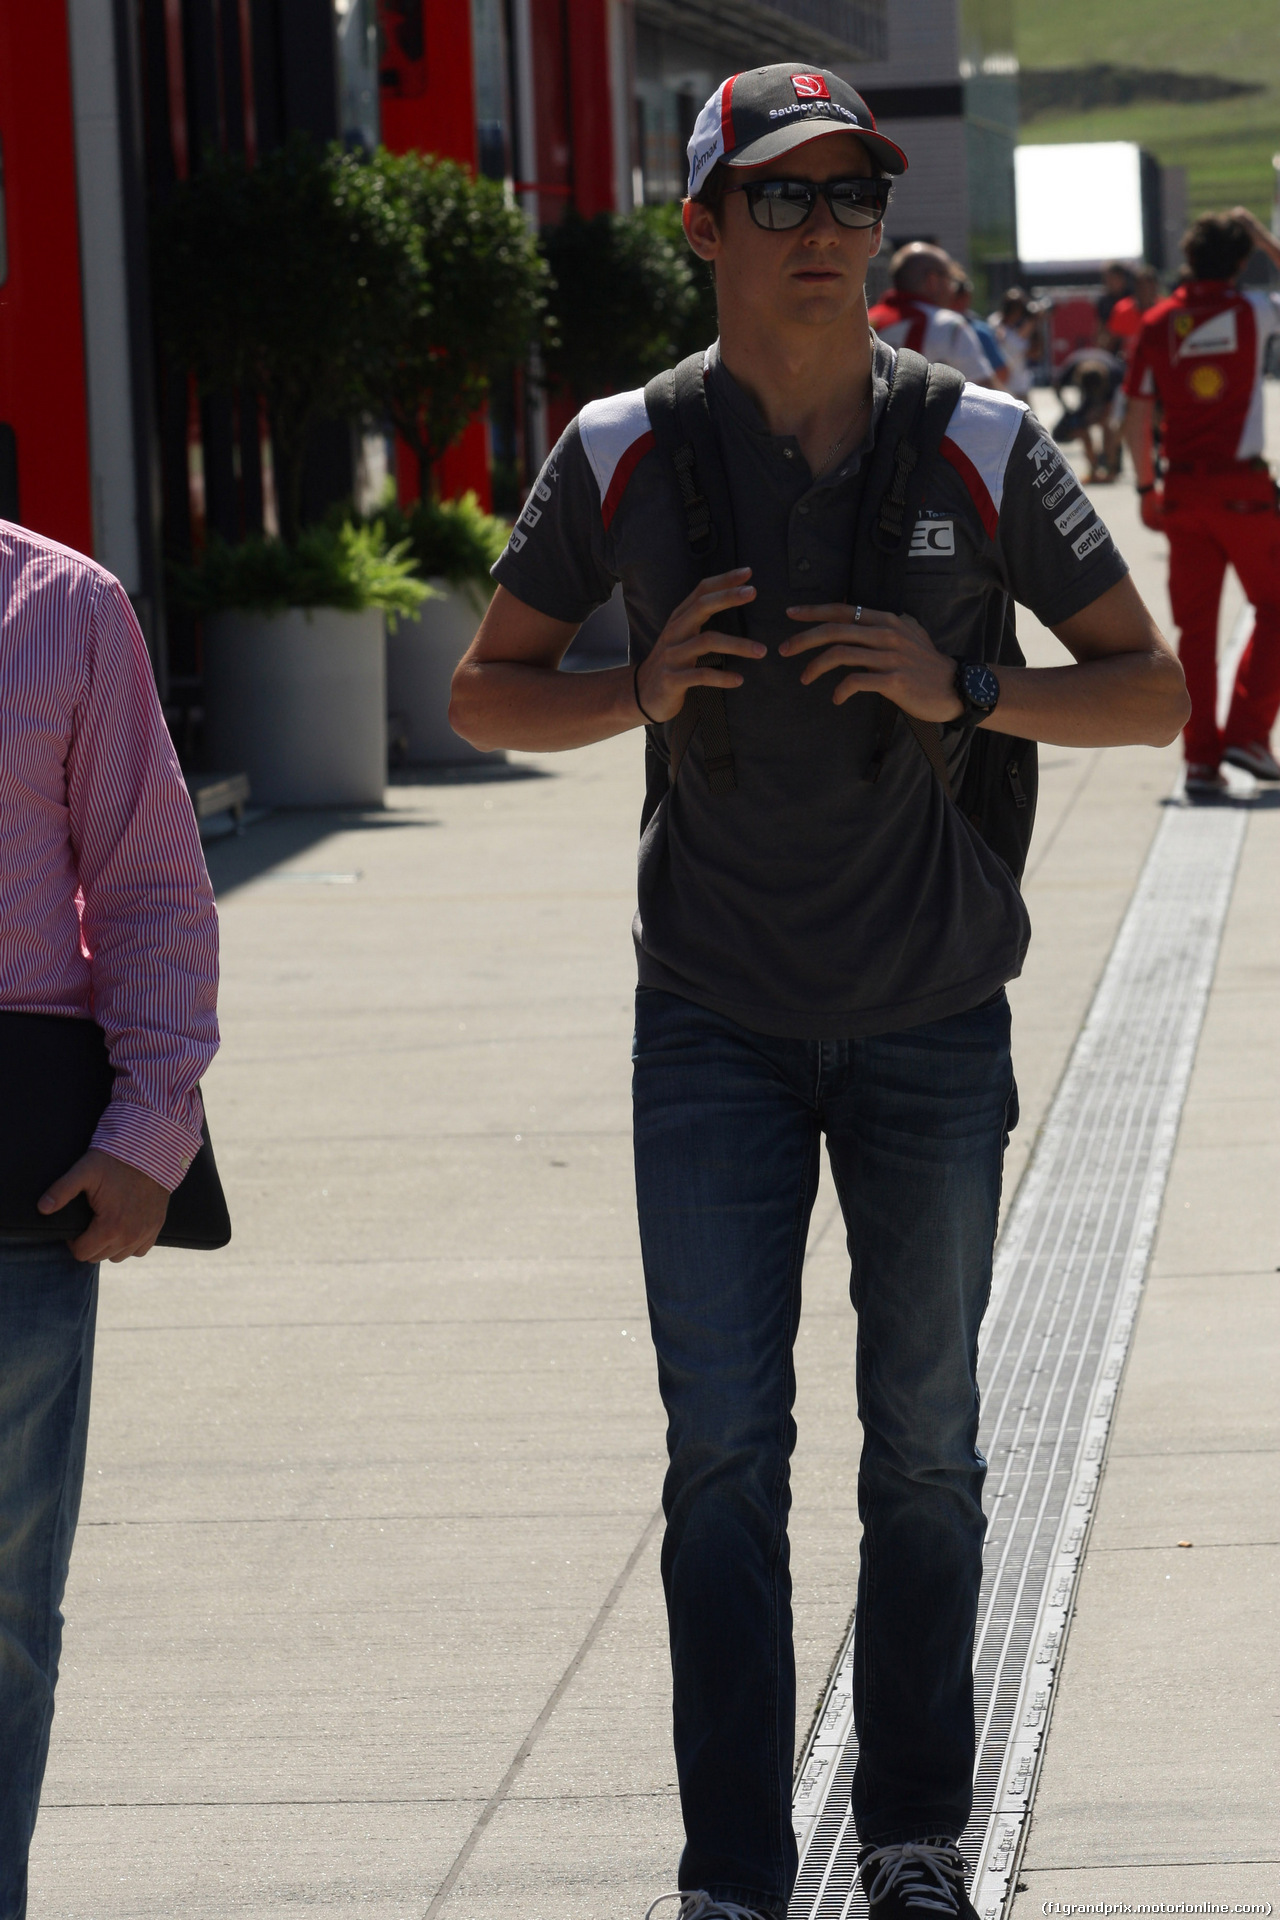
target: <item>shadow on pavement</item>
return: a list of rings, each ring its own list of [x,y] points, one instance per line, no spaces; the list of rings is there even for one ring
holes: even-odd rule
[[[403,765],[392,769],[388,777],[388,785],[396,787],[484,784],[506,781],[541,780],[559,777],[547,770],[523,764],[493,762],[455,765]]]
[[[1192,799],[1179,792],[1166,797],[1160,802],[1161,806],[1187,810],[1206,808],[1228,808],[1250,810],[1272,810],[1280,807],[1280,788],[1272,787],[1252,794],[1232,793],[1203,795]]]
[[[373,809],[328,809],[272,812],[242,833],[206,843],[204,851],[215,894],[219,899],[337,835],[352,831],[403,831],[439,826],[436,820]]]

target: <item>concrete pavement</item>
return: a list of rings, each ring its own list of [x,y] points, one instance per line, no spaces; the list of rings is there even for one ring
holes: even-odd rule
[[[383,814],[275,817],[210,853],[223,904],[225,1045],[206,1087],[237,1238],[217,1257],[163,1252],[104,1276],[95,1412],[53,1749],[33,1864],[32,1915],[81,1920],[167,1915],[635,1916],[672,1882],[681,1833],[669,1751],[669,1685],[653,1523],[663,1467],[662,1426],[644,1317],[629,1156],[630,916],[642,771],[637,736],[574,754],[521,761],[509,778],[395,785]],[[1275,1206],[1276,810],[1253,813],[1146,1304],[1139,1322],[1025,1860],[1021,1905],[1190,1885],[1176,1863],[1236,1900],[1277,1877],[1267,1712],[1275,1568]],[[1047,750],[1027,892],[1037,936],[1012,994],[1023,1120],[1009,1157],[1009,1190],[1026,1161],[1175,777],[1174,753]],[[794,1555],[801,1717],[816,1700],[851,1608],[857,1546],[851,1316],[839,1218],[828,1182],[814,1211],[800,1340]],[[1099,496],[1150,601],[1163,611],[1163,543],[1137,526],[1127,487]],[[1030,634],[1032,658],[1053,658],[1052,636]]]

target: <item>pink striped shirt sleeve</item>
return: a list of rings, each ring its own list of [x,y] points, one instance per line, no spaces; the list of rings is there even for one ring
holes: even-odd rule
[[[16,528],[0,525],[0,694],[20,724],[0,735],[0,801],[22,830],[0,842],[0,1008],[92,1015],[104,1031],[117,1079],[92,1143],[172,1188],[179,1183],[200,1143],[201,1107],[197,1084],[217,1049],[218,920],[194,816],[158,701],[144,641],[123,588],[91,562]]]

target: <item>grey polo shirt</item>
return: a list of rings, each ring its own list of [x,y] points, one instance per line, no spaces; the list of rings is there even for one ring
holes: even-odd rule
[[[726,695],[738,790],[721,798],[709,792],[698,737],[641,838],[635,938],[641,984],[680,994],[762,1033],[803,1038],[850,1038],[915,1026],[980,1004],[1020,971],[1030,928],[1013,876],[944,796],[913,735],[899,723],[878,780],[865,778],[871,701],[831,704],[838,674],[801,686],[805,657],[781,659],[776,646],[795,629],[787,605],[859,598],[849,573],[863,480],[893,365],[892,349],[876,342],[874,419],[867,441],[832,473],[814,482],[797,440],[770,434],[754,403],[709,350],[706,379],[709,405],[730,486],[738,560],[752,567],[757,596],[745,613],[745,632],[770,647],[765,659],[743,662],[744,685]],[[1055,626],[1111,588],[1128,570],[1063,458],[1021,401],[966,385],[932,472],[911,544],[904,609],[918,618],[942,652],[974,660],[994,657],[1010,594]],[[590,403],[567,429],[544,466],[493,576],[519,600],[558,620],[580,621],[622,581],[634,660],[644,658],[693,581],[677,487],[656,453],[641,391]],[[958,772],[966,736],[955,734],[948,747]]]

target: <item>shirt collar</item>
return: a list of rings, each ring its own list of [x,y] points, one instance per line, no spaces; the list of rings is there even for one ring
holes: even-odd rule
[[[757,404],[723,364],[718,338],[706,351],[704,358],[704,376],[715,405],[724,408],[741,428],[759,440],[770,443],[779,449],[790,448],[799,451],[798,443],[793,436],[777,436],[770,432]],[[871,421],[860,445],[851,451],[836,468],[815,480],[815,486],[827,485],[856,473],[863,457],[874,445],[875,433],[887,399],[896,356],[893,349],[876,337],[873,346],[872,371],[873,404]]]

